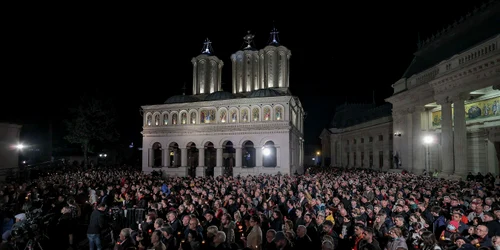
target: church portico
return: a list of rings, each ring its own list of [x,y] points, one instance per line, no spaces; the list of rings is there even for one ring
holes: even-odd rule
[[[395,134],[401,134],[394,141],[394,152],[401,157],[403,168],[415,173],[439,171],[443,177],[464,177],[469,172],[499,174],[495,137],[490,135],[500,127],[500,91],[495,87],[500,81],[500,52],[498,48],[500,41],[498,34],[454,55],[422,71],[418,69],[418,58],[423,56],[430,57],[425,53],[439,54],[431,43],[428,48],[421,48],[402,79],[396,82],[393,86],[395,94],[385,100],[394,104],[393,117]]]
[[[289,155],[284,151],[280,150],[282,146],[289,144],[289,137],[286,129],[280,132],[275,131],[271,134],[259,132],[230,135],[223,132],[218,135],[207,136],[206,134],[202,134],[198,135],[194,134],[187,137],[182,135],[172,136],[150,136],[144,137],[144,142],[150,145],[148,149],[143,148],[143,157],[147,158],[148,165],[142,170],[150,172],[156,169],[160,169],[169,175],[188,176],[215,176],[227,173],[231,173],[235,176],[253,174],[266,173],[270,174],[279,172],[284,173],[289,173],[292,171],[298,170],[296,166],[292,169],[290,167]],[[161,166],[155,165],[159,160],[153,152],[157,150],[154,146],[159,145],[171,145],[167,148],[162,150]]]

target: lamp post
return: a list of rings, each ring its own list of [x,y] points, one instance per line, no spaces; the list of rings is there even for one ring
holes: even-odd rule
[[[430,158],[430,147],[434,142],[434,137],[430,135],[427,135],[423,137],[423,142],[425,146],[426,152],[425,171],[426,169],[427,174],[431,173],[430,172],[430,163],[431,165]]]

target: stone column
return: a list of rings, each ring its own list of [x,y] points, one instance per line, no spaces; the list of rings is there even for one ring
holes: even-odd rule
[[[235,167],[237,167],[241,168],[242,166],[242,148],[240,147],[236,147],[235,149],[236,153],[235,160]]]
[[[162,149],[162,167],[163,167],[167,166],[168,158],[168,149]]]
[[[276,151],[276,167],[279,167],[277,168],[281,167],[281,152],[280,147],[275,147]]]
[[[412,172],[419,175],[422,174],[425,167],[425,154],[424,147],[422,139],[422,135],[421,118],[422,112],[426,109],[422,106],[415,106],[413,110],[412,117],[413,138],[412,142],[413,146],[413,167]]]
[[[374,169],[378,169],[382,167],[379,163],[380,162],[379,155],[378,144],[375,142],[376,136],[373,136],[373,142],[370,143],[372,143],[373,159],[373,163]]]
[[[202,148],[198,148],[199,153],[198,160],[198,167],[204,167],[205,165],[205,147],[200,147]]]
[[[464,95],[460,95],[453,98],[454,118],[454,150],[455,168],[454,175],[465,176],[467,172],[467,133],[465,115],[465,109],[464,100],[468,97]]]
[[[216,177],[222,175],[223,175],[224,171],[223,170],[223,148],[217,148],[216,151],[216,167],[214,167],[214,177]]]
[[[217,148],[216,151],[216,166],[218,167],[222,167],[223,165],[223,148]]]
[[[442,154],[441,158],[442,162],[442,174],[449,175],[453,174],[454,170],[453,132],[452,121],[453,123],[451,104],[447,98],[444,99],[438,100],[438,104],[441,105],[441,115],[442,119],[441,124],[441,140]]]
[[[149,159],[148,163],[149,162],[148,166],[151,167],[155,166],[154,165],[154,151],[151,147],[149,150]]]
[[[355,167],[354,164],[355,156],[354,158],[355,153],[355,149],[354,145],[351,145],[350,149],[351,149],[350,153],[349,166],[350,167],[354,168]],[[351,142],[352,144],[352,139]]]
[[[180,148],[181,150],[181,167],[187,167],[187,148]]]

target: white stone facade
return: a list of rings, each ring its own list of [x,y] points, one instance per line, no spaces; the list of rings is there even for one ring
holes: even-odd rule
[[[5,123],[0,123],[0,139],[1,143],[0,154],[0,169],[11,168],[15,168],[19,167],[18,163],[19,155],[19,150],[15,146],[19,143],[20,135],[22,126],[21,125]]]
[[[498,159],[496,153],[500,146],[500,139],[496,134],[500,129],[500,92],[495,86],[500,85],[500,34],[490,38],[423,71],[402,79],[393,84],[394,94],[385,100],[393,104],[393,122],[394,134],[400,134],[393,141],[394,153],[400,156],[403,168],[415,173],[438,170],[445,176],[464,176],[470,171],[475,172],[499,174]],[[425,143],[426,137],[430,139]]]
[[[367,168],[379,170],[385,170],[390,169],[393,163],[392,150],[393,133],[392,135],[392,118],[390,115],[368,121],[355,125],[342,128],[335,128],[325,129],[322,133],[320,137],[322,145],[322,155],[326,158],[330,158],[330,166],[354,168]],[[323,161],[322,165],[325,166]]]
[[[284,174],[303,173],[303,123],[300,105],[293,96],[280,96],[278,97],[254,98],[246,98],[220,101],[144,106],[143,149],[143,171],[148,172],[154,171],[153,164],[154,152],[153,145],[158,142],[161,146],[162,158],[161,166],[167,172],[181,176],[187,175],[187,167],[194,164],[188,160],[188,150],[192,144],[198,149],[196,167],[202,167],[198,171],[197,175],[205,175],[201,169],[206,166],[204,161],[205,149],[209,143],[213,144],[216,160],[214,174],[222,174],[223,160],[231,156],[235,159],[233,171],[234,175],[243,174],[275,173],[280,172]],[[251,141],[255,150],[255,167],[250,168],[244,165],[242,158],[242,149],[245,143]],[[268,142],[274,143],[276,162],[276,166],[264,168],[262,150]],[[200,123],[200,112],[204,109],[213,109],[216,113],[218,118],[215,122]],[[180,121],[173,125],[172,116],[184,113],[194,114],[195,119],[185,123]],[[235,111],[236,116],[234,120],[220,120],[221,112]],[[259,118],[243,120],[241,114],[256,109]],[[231,142],[235,150],[234,155],[224,152],[227,142]],[[268,108],[271,112],[271,117],[266,120],[262,114],[263,110]],[[161,117],[161,123],[151,122],[157,120],[153,117]],[[177,144],[178,151],[171,146]],[[171,160],[166,159],[171,155]],[[177,168],[172,167],[174,163]],[[283,112],[281,116],[278,112]]]
[[[304,141],[303,136],[303,120],[305,114],[299,99],[291,94],[288,88],[290,51],[286,47],[274,43],[259,51],[249,46],[231,56],[233,86],[232,93],[221,90],[221,74],[224,63],[212,54],[208,38],[202,54],[193,59],[193,95],[172,96],[163,104],[142,107],[144,117],[142,166],[143,172],[150,172],[156,169],[162,169],[166,175],[191,176],[219,175],[224,174],[232,175],[285,174],[303,174]],[[246,38],[249,45],[253,36],[249,35]]]

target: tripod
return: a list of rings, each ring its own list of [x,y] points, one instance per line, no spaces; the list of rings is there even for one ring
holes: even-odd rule
[[[35,239],[30,239],[27,243],[25,248],[23,249],[26,250],[32,250],[37,249],[37,247],[36,249],[37,245],[39,250],[43,250],[42,246],[41,246],[40,242]]]

